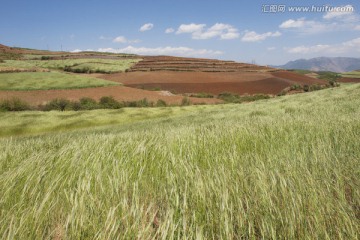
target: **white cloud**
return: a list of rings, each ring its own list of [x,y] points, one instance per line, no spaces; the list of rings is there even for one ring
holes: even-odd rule
[[[187,33],[191,33],[192,35],[192,39],[209,39],[213,38],[218,37],[225,40],[238,38],[239,36],[238,30],[234,27],[233,26],[228,24],[218,23],[215,24],[209,28],[206,29],[206,24],[196,24],[192,23],[190,24],[184,24],[180,25],[176,33],[178,34]]]
[[[142,27],[138,30],[142,32],[150,30],[154,27],[154,24],[150,23],[147,23],[142,26],[140,26]]]
[[[113,42],[120,43],[126,43],[127,41],[127,39],[126,38],[122,36],[120,36],[116,37],[114,40],[113,38]]]
[[[358,25],[354,27],[354,30],[359,30],[360,32],[360,25]]]
[[[241,40],[244,42],[257,42],[267,39],[265,38],[274,37],[278,37],[282,35],[279,31],[273,32],[268,32],[261,34],[259,34],[254,31],[246,31],[245,35],[243,36]]]
[[[276,50],[276,47],[268,47],[267,50],[270,51]]]
[[[304,26],[305,24],[305,18],[301,18],[296,20],[290,19],[282,23],[279,27],[284,29],[291,28],[299,28]]]
[[[206,25],[207,24],[196,24],[193,23],[189,24],[181,24],[178,29],[176,33],[176,34],[187,33],[201,32]]]
[[[349,41],[343,42],[339,44],[335,44],[329,45],[325,44],[321,44],[310,46],[303,46],[305,45],[295,47],[293,48],[285,48],[285,49],[288,53],[303,54],[317,53],[328,54],[334,54],[349,53],[360,52],[360,38],[356,38]]]
[[[354,11],[354,7],[351,5],[344,5],[346,6],[335,7],[331,10],[333,11],[329,11],[322,17],[325,19],[330,20],[328,19],[341,18],[347,18],[352,15],[353,15]]]
[[[70,52],[75,53],[82,52],[82,50],[80,49],[76,49]]]
[[[190,56],[194,57],[199,56],[209,56],[220,55],[224,53],[220,51],[219,51],[204,49],[196,49],[185,47],[169,47],[171,46],[154,48],[138,47],[129,46],[121,49],[106,48],[102,48],[98,49],[99,52],[103,52],[124,53],[134,54],[145,55],[164,55],[185,56]]]
[[[138,43],[142,41],[138,39],[133,40],[129,40],[124,37],[125,36],[120,36],[116,37],[114,40],[113,38],[113,42],[118,43]]]
[[[294,19],[290,19],[280,24],[279,28],[286,29],[290,29],[304,33],[310,34],[313,33],[318,33],[323,32],[330,31],[334,30],[336,23],[324,23],[316,21],[308,20],[304,18],[300,18],[295,20]]]
[[[167,28],[165,31],[165,33],[173,33],[175,30],[172,28]]]
[[[343,31],[349,31],[358,30],[357,25],[360,20],[360,16],[356,15],[354,11],[330,11],[323,15],[323,20],[320,21],[308,20],[304,18],[294,19],[289,19],[283,22],[279,26],[279,28],[293,31],[306,34],[317,34],[326,32]],[[343,7],[352,7],[351,4]]]

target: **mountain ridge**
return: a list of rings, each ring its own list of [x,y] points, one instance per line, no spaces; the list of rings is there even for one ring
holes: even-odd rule
[[[298,59],[293,61],[289,61],[289,62],[283,65],[276,66],[274,67],[285,69],[299,69],[315,71],[324,71],[343,72],[347,72],[356,70],[360,70],[360,58],[344,57],[315,57],[317,58],[305,59]]]

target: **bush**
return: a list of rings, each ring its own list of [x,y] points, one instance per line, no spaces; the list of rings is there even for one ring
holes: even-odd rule
[[[100,99],[99,104],[101,108],[110,109],[119,109],[123,107],[123,104],[117,101],[111,96],[105,96]]]
[[[160,99],[156,102],[156,107],[166,107],[167,105],[167,104],[164,100]]]
[[[290,89],[290,90],[294,90],[292,91],[297,90],[303,90],[302,86],[298,84],[295,84],[291,86]]]
[[[86,97],[82,98],[81,98],[79,102],[80,102],[81,108],[81,109],[86,110],[90,110],[99,108],[98,104],[94,99]]]
[[[317,91],[322,89],[323,88],[319,85],[316,84],[312,85],[309,87],[309,91]]]
[[[72,102],[70,104],[71,111],[72,110],[76,111],[83,110],[82,106],[81,106],[80,102],[76,101]]]
[[[198,93],[194,94],[191,94],[190,97],[203,98],[213,98],[214,96],[212,94],[208,93]]]
[[[181,106],[187,106],[191,105],[191,103],[188,97],[184,97],[181,102]]]
[[[41,60],[50,60],[53,58],[49,56],[43,56],[42,55]]]
[[[228,92],[223,92],[225,93],[220,93],[218,96],[218,98],[225,101],[225,102],[238,103],[240,99],[240,96],[237,94],[230,93]]]
[[[303,88],[303,89],[305,92],[309,92],[310,88],[308,85],[304,85]]]
[[[25,102],[17,98],[13,98],[8,100],[2,100],[4,101],[0,102],[0,111],[22,111],[31,110],[31,107]]]
[[[145,97],[144,99],[143,99],[139,101],[138,102],[137,106],[140,107],[152,107],[153,105],[153,103],[148,101]]]
[[[55,110],[64,111],[69,107],[71,107],[71,102],[69,100],[63,99],[54,99],[47,103],[43,108],[43,110],[48,111]]]

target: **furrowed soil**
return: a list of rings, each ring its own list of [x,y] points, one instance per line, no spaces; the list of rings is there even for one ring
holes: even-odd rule
[[[189,93],[196,93],[203,92],[215,94],[226,92],[230,92],[240,94],[277,94],[285,88],[295,84],[305,85],[320,84],[327,84],[322,80],[300,75],[286,71],[272,72],[195,72],[155,71],[153,72],[137,72],[119,73],[99,76],[100,78],[113,81],[119,82],[129,87],[145,89],[156,89],[167,90],[178,94]]]
[[[147,98],[147,100],[155,102],[160,99],[164,100],[168,104],[180,104],[184,96],[170,94],[164,91],[150,91],[122,86],[111,86],[109,87],[88,88],[82,89],[52,90],[17,91],[0,91],[0,100],[15,98],[17,98],[26,102],[33,106],[43,104],[57,98],[64,98],[70,100],[78,100],[84,97],[88,97],[97,100],[104,96],[110,96],[119,101],[136,101]],[[218,99],[204,98],[188,98],[194,104],[212,104],[221,103],[222,101]]]

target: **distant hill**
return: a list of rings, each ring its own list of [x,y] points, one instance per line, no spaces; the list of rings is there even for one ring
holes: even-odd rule
[[[343,72],[347,72],[356,70],[360,70],[360,58],[338,57],[331,58],[329,57],[317,57],[319,58],[305,59],[301,59],[289,62],[284,65],[276,66],[277,68],[288,69],[299,69],[315,71],[322,71]]]

